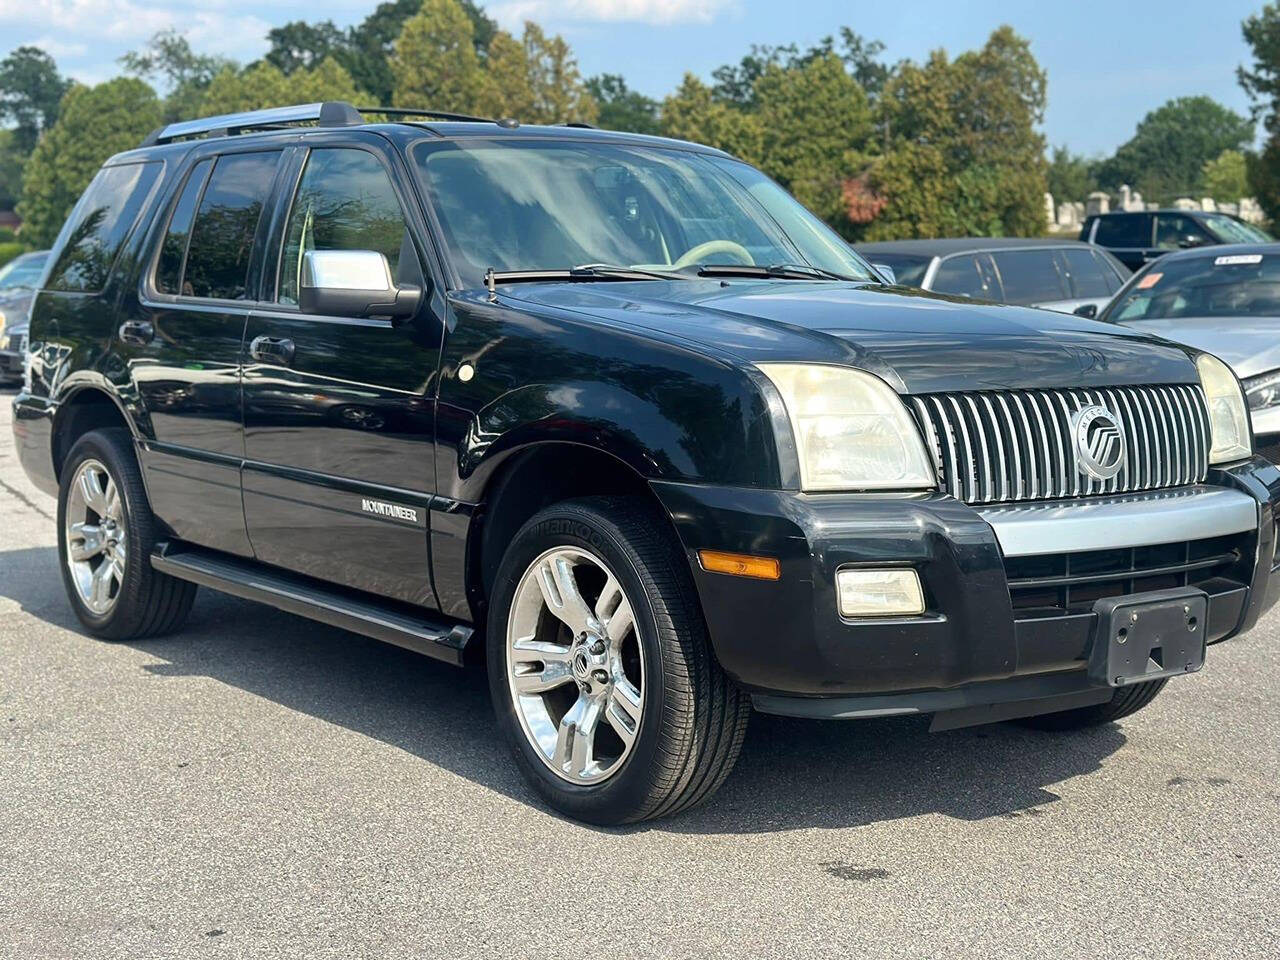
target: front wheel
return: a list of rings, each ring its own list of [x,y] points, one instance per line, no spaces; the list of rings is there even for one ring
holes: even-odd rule
[[[750,704],[714,660],[685,558],[664,517],[641,501],[624,498],[591,498],[554,505],[537,514],[516,535],[504,556],[495,583],[487,630],[488,671],[495,712],[523,773],[548,804],[573,817],[600,824],[632,822],[679,812],[708,798],[726,778],[741,750]]]

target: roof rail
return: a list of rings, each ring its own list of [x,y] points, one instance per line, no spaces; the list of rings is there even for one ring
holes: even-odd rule
[[[417,109],[397,107],[371,106],[362,106],[357,109],[362,113],[402,117],[432,117],[448,121],[491,123],[497,123],[495,119],[451,112],[426,109]]]
[[[301,123],[314,122],[323,127],[338,127],[359,125],[365,122],[360,112],[348,103],[340,101],[329,101],[244,112],[173,123],[148,135],[141,146],[171,143],[177,139],[202,135],[227,136],[251,130],[269,129]]]

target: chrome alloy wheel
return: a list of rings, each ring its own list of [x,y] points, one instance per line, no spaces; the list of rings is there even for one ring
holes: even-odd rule
[[[122,515],[122,503],[119,489],[103,463],[89,458],[79,466],[70,488],[65,511],[64,532],[67,564],[80,599],[93,614],[103,616],[112,610],[122,590],[127,558],[126,532]]]
[[[600,558],[579,547],[558,547],[541,554],[527,569],[517,586],[508,619],[506,645],[508,686],[523,732],[539,757],[559,777],[578,785],[598,784],[620,771],[639,733],[643,707],[644,662],[632,607],[613,573]]]

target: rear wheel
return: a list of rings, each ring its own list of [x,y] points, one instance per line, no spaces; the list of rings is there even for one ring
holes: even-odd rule
[[[150,511],[129,433],[122,429],[103,429],[84,434],[72,447],[61,473],[58,516],[60,564],[66,590],[76,615],[89,632],[103,639],[122,640],[174,631],[185,620],[196,593],[195,585],[158,573],[151,567],[150,556],[156,541],[156,523]]]
[[[1168,682],[1167,678],[1124,686],[1117,689],[1109,701],[1093,706],[1023,718],[1015,722],[1025,726],[1048,731],[1067,731],[1081,729],[1116,721],[1135,713],[1150,704]]]
[[[517,533],[503,558],[494,587],[487,634],[490,685],[498,720],[527,779],[550,805],[572,816],[595,823],[616,824],[672,814],[707,799],[727,777],[740,751],[750,705],[714,660],[684,556],[661,515],[642,502],[623,498],[592,498],[551,506],[534,517]]]

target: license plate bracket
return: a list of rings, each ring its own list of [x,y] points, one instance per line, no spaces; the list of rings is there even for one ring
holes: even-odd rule
[[[1192,588],[1177,588],[1097,600],[1094,609],[1097,619],[1089,663],[1090,678],[1096,683],[1115,687],[1199,671],[1204,665],[1208,598],[1203,591]]]

